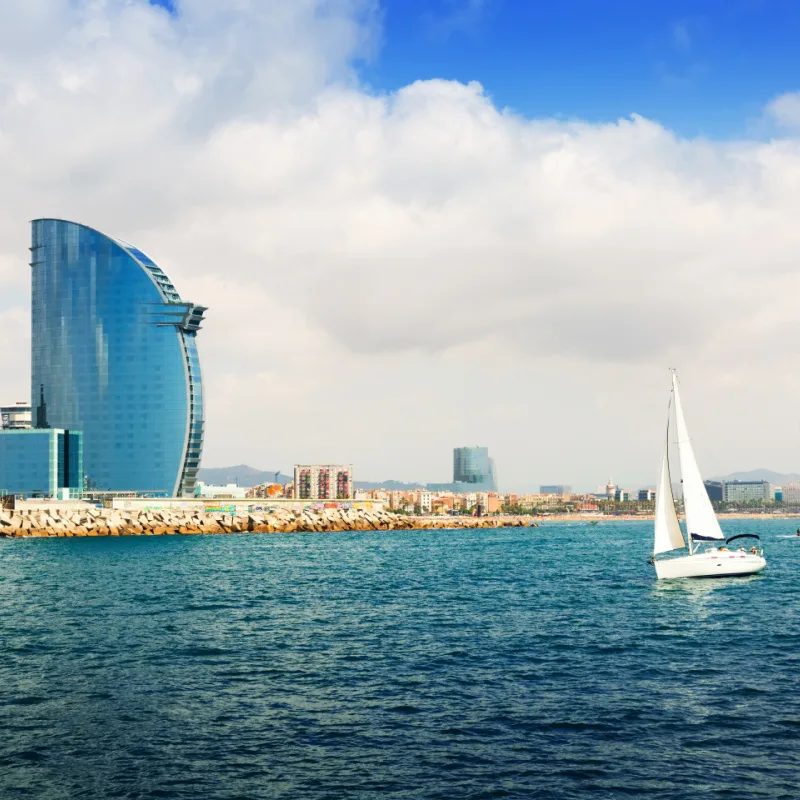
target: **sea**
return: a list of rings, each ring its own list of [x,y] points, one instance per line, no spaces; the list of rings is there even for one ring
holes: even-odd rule
[[[653,523],[603,521],[598,524],[547,522],[536,528],[450,531],[0,540],[0,798],[78,798],[481,798],[800,798],[800,539],[797,520],[723,520],[726,533],[758,533],[765,547],[769,568],[757,577],[656,583],[649,561]]]

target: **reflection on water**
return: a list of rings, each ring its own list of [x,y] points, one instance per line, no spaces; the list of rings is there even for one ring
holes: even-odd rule
[[[683,623],[703,623],[725,611],[725,604],[739,605],[747,602],[751,584],[765,579],[767,575],[763,572],[755,575],[736,577],[704,578],[666,580],[654,581],[651,590],[653,597],[669,603],[670,614],[681,613]]]

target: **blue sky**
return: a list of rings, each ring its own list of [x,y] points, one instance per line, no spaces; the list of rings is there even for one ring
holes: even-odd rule
[[[383,40],[372,62],[359,66],[364,82],[377,91],[394,90],[423,77],[480,81],[499,106],[508,106],[528,117],[556,116],[601,121],[637,113],[657,120],[682,135],[724,138],[752,135],[764,105],[777,94],[800,88],[800,2],[793,0],[490,0],[383,0]],[[171,0],[152,0],[162,5]]]
[[[775,95],[800,87],[800,4],[794,0],[563,0],[556,2],[536,0],[388,0],[385,5],[385,43],[376,63],[365,71],[365,78],[381,88],[394,88],[421,76],[480,80],[499,105],[512,107],[530,117],[559,115],[597,120],[612,119],[635,112],[658,120],[684,135],[733,136],[747,133],[748,121],[760,115],[763,105]]]

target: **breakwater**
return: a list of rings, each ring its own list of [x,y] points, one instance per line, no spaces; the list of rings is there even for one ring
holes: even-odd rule
[[[385,511],[358,509],[308,509],[301,511],[287,509],[261,513],[256,512],[240,516],[223,513],[154,510],[132,511],[87,507],[64,511],[20,508],[0,512],[0,536],[13,538],[202,534],[319,532],[430,529],[487,528],[537,526],[532,518],[515,516],[487,517],[416,517],[400,515]]]

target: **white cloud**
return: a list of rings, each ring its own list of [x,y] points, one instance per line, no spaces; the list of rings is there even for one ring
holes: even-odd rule
[[[767,107],[767,111],[770,117],[778,124],[787,128],[800,128],[800,92],[789,92],[778,96],[769,103]]]
[[[74,218],[135,243],[162,264],[185,297],[212,307],[200,339],[209,408],[207,465],[242,462],[284,470],[302,459],[352,459],[362,477],[446,480],[452,445],[488,443],[509,489],[557,480],[592,486],[608,478],[650,480],[661,430],[668,365],[683,369],[689,413],[710,473],[762,465],[789,469],[798,447],[793,352],[800,245],[800,140],[724,142],[687,141],[639,115],[606,124],[525,119],[497,108],[479,85],[424,79],[387,96],[361,88],[351,64],[377,46],[379,9],[369,0],[237,0],[185,0],[177,17],[138,1],[7,0],[0,42],[0,330],[8,337],[26,313],[28,219],[45,214]],[[20,381],[0,373],[1,394],[17,395],[28,373]],[[790,115],[780,97],[769,108],[784,123]]]

